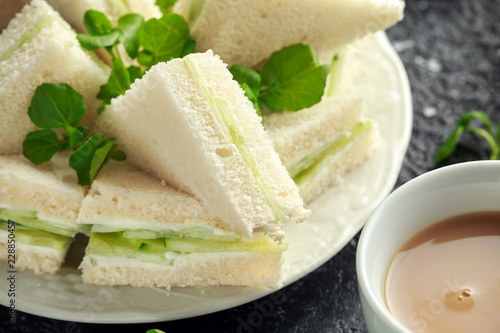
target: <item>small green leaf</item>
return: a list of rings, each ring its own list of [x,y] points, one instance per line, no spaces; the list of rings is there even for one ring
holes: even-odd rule
[[[233,79],[237,81],[245,92],[245,94],[249,100],[253,103],[258,115],[261,116],[260,107],[258,98],[261,87],[261,79],[260,74],[256,71],[240,65],[232,65],[229,69],[233,76]]]
[[[151,329],[146,332],[147,333],[165,333],[165,332],[158,329]]]
[[[126,156],[127,157],[125,152],[120,150],[113,150],[110,154],[110,158],[118,161],[122,161],[126,160]]]
[[[69,165],[77,172],[79,184],[84,186],[91,185],[101,167],[103,166],[108,159],[108,155],[114,144],[115,140],[114,138],[106,138],[101,134],[95,134],[77,150],[70,156]]]
[[[233,79],[242,85],[245,82],[252,91],[254,95],[258,95],[260,91],[261,87],[261,78],[260,74],[256,71],[240,65],[232,65],[229,70],[233,76]]]
[[[88,10],[85,14],[83,23],[89,34],[94,36],[103,35],[109,33],[112,29],[112,25],[110,21],[104,13],[94,10]]]
[[[170,12],[173,6],[177,1],[178,0],[156,0],[156,5],[159,7],[163,14]]]
[[[89,129],[85,126],[78,126],[77,129],[81,132],[84,137],[86,137],[89,133]]]
[[[88,49],[86,50],[94,51],[102,47],[110,47],[116,44],[120,36],[118,31],[114,30],[106,34],[96,36],[84,34],[77,34],[77,38],[83,48]]]
[[[28,115],[33,123],[40,128],[66,128],[67,126],[76,127],[83,118],[86,108],[84,101],[83,96],[67,84],[61,83],[44,83],[36,89],[28,111]]]
[[[70,149],[74,149],[78,147],[85,139],[84,133],[83,133],[79,130],[77,128],[71,127],[67,127],[68,134],[69,134],[68,138],[69,146]]]
[[[23,143],[23,155],[33,163],[37,165],[47,162],[57,153],[65,149],[67,142],[62,140],[60,142],[55,131],[48,129],[29,132]]]
[[[130,83],[132,83],[137,79],[141,79],[144,74],[144,73],[140,67],[134,66],[129,66],[127,69],[130,79]]]
[[[189,54],[194,53],[196,46],[196,41],[194,37],[190,35],[184,44],[183,48],[181,52],[180,57],[183,57]]]
[[[320,66],[315,52],[311,47],[301,44],[294,44],[272,54],[264,66],[261,73],[262,83],[265,88],[260,95],[260,104],[269,111],[273,112],[285,110],[290,111],[295,111],[312,106],[320,101],[325,90],[326,80],[329,70],[329,65]]]
[[[118,96],[123,94],[129,89],[131,84],[129,71],[125,67],[122,61],[116,58],[115,57],[112,61],[113,68],[107,83],[102,86],[97,96],[98,98],[107,102],[111,99]],[[133,72],[135,73],[135,69]]]
[[[463,126],[459,126],[453,130],[441,146],[436,154],[435,153],[434,160],[436,162],[440,162],[442,161],[451,155],[456,148],[458,142],[460,138],[464,131],[464,127]]]
[[[144,22],[144,18],[138,14],[126,14],[118,19],[118,26],[117,30],[119,34],[119,40],[124,46],[128,54],[132,58],[136,58],[138,52],[139,46],[139,41],[137,35],[140,28]]]
[[[169,13],[158,19],[151,19],[144,23],[138,33],[138,37],[143,50],[139,53],[137,58],[140,64],[149,68],[158,63],[180,57],[185,50],[185,46],[191,37],[189,32],[189,28],[183,17],[174,13]]]

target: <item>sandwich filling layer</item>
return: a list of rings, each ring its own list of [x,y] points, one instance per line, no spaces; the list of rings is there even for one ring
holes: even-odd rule
[[[247,252],[272,253],[277,254],[284,252],[289,246],[285,243],[276,241],[262,234],[257,235],[251,240],[245,240],[238,236],[216,235],[207,229],[195,227],[179,231],[167,230],[127,230],[107,232],[92,232],[86,252],[92,265],[97,265],[95,256],[102,256],[110,258],[123,258],[134,259],[144,262],[170,266],[174,264],[175,259],[180,256],[186,254],[198,253]]]
[[[21,210],[6,208],[0,208],[0,221],[7,221],[9,220],[14,221],[18,225],[35,230],[39,230],[59,235],[70,237],[74,237],[78,233],[83,233],[88,235],[91,227],[83,225],[78,227],[74,227],[44,220],[39,218],[36,211]]]
[[[223,99],[215,96],[198,66],[194,57],[187,56],[183,58],[184,63],[202,92],[216,118],[219,125],[223,132],[225,137],[228,141],[236,146],[243,159],[250,170],[258,186],[266,199],[267,203],[274,213],[277,220],[285,220],[286,217],[281,208],[276,197],[272,191],[254,156],[252,154],[249,145],[242,132],[239,128],[233,114],[230,109],[227,102]]]
[[[332,140],[326,142],[310,152],[298,161],[287,167],[290,175],[299,188],[301,193],[305,192],[313,182],[316,176],[324,166],[328,164],[335,156],[338,153],[365,133],[373,127],[373,122],[370,120],[365,120],[356,124],[347,132],[340,135]]]

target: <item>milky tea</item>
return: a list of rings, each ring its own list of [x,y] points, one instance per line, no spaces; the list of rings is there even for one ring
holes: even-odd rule
[[[485,211],[459,215],[436,223],[413,236],[395,255],[388,269],[385,286],[386,305],[396,320],[413,332],[452,333],[470,332],[485,333],[500,333],[500,211]]]

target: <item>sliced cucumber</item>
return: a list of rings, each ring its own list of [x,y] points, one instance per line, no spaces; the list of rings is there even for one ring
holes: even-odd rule
[[[90,233],[90,226],[84,225],[80,226],[77,228],[59,224],[42,220],[36,217],[37,213],[32,211],[27,211],[16,209],[12,209],[2,208],[0,211],[0,220],[5,220],[3,221],[11,220],[18,224],[26,226],[31,228],[45,231],[69,237],[73,237],[79,232],[83,233],[87,235]]]
[[[138,250],[137,245],[140,241],[133,245],[129,243],[130,240],[125,241],[125,240],[120,233],[96,233],[91,236],[87,248],[87,254],[92,255],[92,254],[99,255],[111,258],[123,258],[136,259],[141,261],[164,265],[173,265],[173,259],[165,257],[165,251],[158,253],[149,251],[145,248]]]
[[[178,231],[174,231],[169,229],[163,230],[145,230],[141,229],[137,230],[127,230],[123,232],[123,237],[128,238],[151,239],[168,237],[185,238],[192,238],[205,240],[228,241],[238,241],[241,237],[230,235],[216,235],[212,229],[200,227],[191,227],[193,228],[188,228]]]
[[[41,246],[61,251],[66,249],[70,244],[73,238],[55,234],[48,232],[21,226],[22,225],[16,225],[14,233],[16,242],[27,244],[35,246]],[[6,231],[9,229],[6,223],[0,223],[0,229]]]
[[[305,192],[321,169],[339,152],[352,142],[354,141],[373,126],[372,121],[367,120],[356,124],[355,124],[348,135],[343,134],[330,142],[328,142],[306,156],[288,169],[291,176],[298,187],[301,193]]]

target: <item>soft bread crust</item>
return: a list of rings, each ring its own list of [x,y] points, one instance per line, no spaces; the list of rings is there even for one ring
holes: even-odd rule
[[[198,197],[212,213],[232,228],[248,236],[258,229],[273,233],[279,231],[281,226],[256,183],[255,179],[235,146],[226,139],[205,97],[181,58],[154,66],[142,79],[135,82],[125,95],[115,98],[99,119],[99,127],[103,132],[116,137],[128,156],[128,161],[134,165],[152,173],[180,189]],[[292,219],[302,220],[309,216],[309,211],[305,210],[297,189],[273,148],[252,105],[219,57],[209,52],[187,55],[195,59],[213,94],[226,101],[247,141],[253,155],[285,214]]]
[[[50,162],[36,166],[22,156],[0,156],[0,207],[37,211],[39,218],[64,225],[78,227],[76,220],[86,189],[78,184],[75,171],[68,166],[67,156],[56,154]]]
[[[388,28],[403,19],[404,1],[396,0],[285,0],[255,0],[251,1],[239,0],[206,0],[198,20],[190,23],[192,35],[196,38],[197,43],[196,48],[198,52],[212,49],[229,65],[238,64],[250,67],[255,66],[270,56],[274,52],[288,45],[302,43],[312,46],[317,52],[343,46],[367,34]],[[198,0],[178,0],[173,10],[189,19],[191,3]]]
[[[15,255],[15,265],[16,269],[27,270],[33,271],[36,275],[47,274],[54,274],[58,272],[63,262],[69,246],[63,251],[57,251],[57,250],[41,246],[35,246],[16,242]],[[5,261],[9,260],[8,253],[8,234],[6,231],[0,230],[0,260]]]
[[[227,229],[227,226],[218,219],[212,216],[199,200],[188,194],[178,191],[158,178],[136,169],[124,162],[111,161],[102,168],[93,183],[88,194],[83,201],[79,214],[78,223],[97,224],[120,228],[126,227],[132,229],[154,229],[158,230],[169,229],[180,230],[195,226],[211,227],[215,229]]]
[[[6,50],[27,30],[44,17],[50,15],[58,18],[40,31],[38,35],[30,42],[25,44],[12,54],[10,58],[0,63],[0,112],[2,116],[0,127],[0,154],[20,154],[22,150],[22,143],[29,132],[37,129],[30,119],[27,112],[36,88],[43,83],[67,83],[84,96],[87,111],[81,124],[92,128],[97,117],[97,109],[100,103],[96,96],[102,84],[106,83],[110,70],[94,56],[82,49],[75,34],[53,9],[42,0],[34,0],[30,5],[26,5],[21,12],[10,23],[0,36],[0,44],[3,48],[0,53]]]
[[[300,160],[312,150],[316,148],[326,141],[337,137],[345,131],[349,129],[362,118],[365,108],[363,97],[351,95],[352,96],[327,97],[323,98],[321,102],[307,109],[300,110],[299,112],[281,112],[263,115],[263,123],[267,133],[272,141],[275,149],[284,165],[288,166]]]
[[[139,287],[162,287],[211,286],[223,285],[276,288],[280,286],[278,281],[281,273],[282,254],[242,253],[223,252],[225,253],[213,253],[191,254],[182,255],[176,258],[172,266],[165,266],[149,263],[144,263],[137,260],[122,258],[110,258],[93,255],[86,255],[81,264],[83,283],[102,285],[129,285]],[[95,265],[91,264],[90,257],[95,261]]]
[[[316,176],[312,183],[301,195],[306,203],[309,203],[332,186],[340,182],[345,175],[364,163],[373,153],[378,147],[380,139],[378,128],[374,122],[372,127],[351,143],[332,158],[330,162]]]

